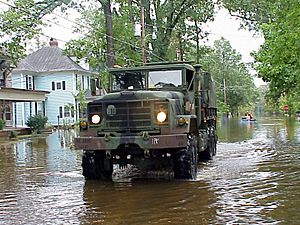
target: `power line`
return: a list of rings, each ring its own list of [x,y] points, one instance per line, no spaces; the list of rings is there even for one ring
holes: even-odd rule
[[[134,47],[138,49],[141,49],[141,47],[135,45],[128,42],[126,42],[117,38],[113,37],[110,36],[105,33],[101,32],[98,32],[101,34],[111,38],[114,40],[127,45]],[[52,14],[61,18],[65,20],[75,24],[82,27],[88,28],[87,26],[80,24],[75,21],[71,20],[60,15],[55,13],[52,13]],[[28,15],[31,16],[29,12],[16,6],[14,6],[8,3],[4,2],[0,0],[0,3],[4,4],[8,6],[19,10],[24,12]],[[161,60],[166,61],[166,60],[157,55],[152,52],[148,50],[147,51],[148,53],[152,55]],[[84,34],[88,37],[93,38],[91,35]],[[66,43],[67,41],[62,40],[58,39],[56,40],[62,41]],[[43,34],[39,34],[46,37],[50,37],[48,36]],[[60,26],[62,25],[56,24],[54,24]],[[46,20],[47,19],[41,18],[42,19]],[[69,29],[71,28],[66,28]],[[52,21],[51,23],[53,23]]]
[[[69,42],[58,38],[56,38],[53,36],[49,36],[40,32],[38,34],[42,36],[46,37],[50,39],[50,38],[54,38],[59,41],[66,43]],[[16,8],[24,12],[28,15],[30,14],[25,10],[19,8],[10,4],[4,2],[0,0],[0,3],[7,5],[11,7]],[[59,24],[57,24],[47,19],[43,18],[41,18],[41,19],[56,25],[62,27],[66,29],[73,30],[70,28],[68,28]],[[73,21],[56,14],[54,14],[64,19],[69,20],[69,21],[74,23],[80,26],[83,26]],[[125,61],[130,61],[141,64],[143,62],[139,61],[137,61],[127,58],[129,59],[125,59]],[[138,47],[134,45],[126,42],[122,41],[122,43],[128,44],[134,47]],[[112,55],[108,53],[101,53],[108,56],[108,55]],[[115,54],[115,56],[121,58],[122,56]],[[92,36],[91,35],[83,34],[85,35],[92,38]],[[119,40],[117,39],[113,38],[116,40]],[[119,52],[117,51],[115,50],[115,52]],[[102,32],[101,34],[103,34]]]
[[[112,39],[121,43],[123,43],[136,48],[140,50],[142,50],[142,48],[133,44],[132,44],[128,42],[126,42],[122,40],[111,36],[106,34],[107,33],[99,32],[101,34],[106,36],[107,37],[112,38]],[[52,14],[68,21],[82,27],[88,28],[88,27],[77,22],[64,17],[58,14],[54,13],[52,13]],[[166,60],[157,55],[152,52],[148,50],[147,49],[147,53],[152,55],[161,60],[166,61]],[[85,34],[87,35],[86,36],[91,37],[93,36],[89,35]]]

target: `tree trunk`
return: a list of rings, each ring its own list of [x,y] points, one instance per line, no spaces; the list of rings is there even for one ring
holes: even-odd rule
[[[180,61],[184,61],[183,57],[184,51],[183,46],[181,33],[179,31],[177,35],[179,46],[177,60]],[[176,53],[177,55],[177,52]]]
[[[114,66],[115,60],[114,52],[113,39],[113,29],[112,20],[111,5],[111,1],[109,0],[100,0],[100,2],[102,5],[105,18],[106,39],[107,43],[107,47],[106,64],[108,68],[112,68]]]
[[[150,16],[151,13],[150,2],[149,0],[142,0],[141,3],[141,8],[144,7],[144,26],[145,30],[144,31],[145,37],[149,36],[147,35],[151,36],[151,39],[147,38],[145,38],[145,47],[146,57],[148,60],[149,54],[149,43],[153,42],[152,41],[153,29],[154,29],[153,25],[153,21]],[[150,57],[152,57],[151,55]]]

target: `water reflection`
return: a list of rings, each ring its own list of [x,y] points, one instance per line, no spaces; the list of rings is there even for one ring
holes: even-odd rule
[[[264,224],[268,223],[273,224],[298,224],[299,216],[296,209],[300,206],[300,183],[299,174],[300,176],[300,144],[299,133],[300,129],[299,122],[291,118],[274,118],[260,118],[254,126],[250,127],[251,130],[243,130],[237,121],[229,121],[229,129],[242,131],[248,134],[239,134],[235,133],[237,137],[228,136],[220,135],[221,142],[228,142],[219,144],[219,150],[217,158],[214,162],[219,171],[216,172],[217,180],[212,181],[212,185],[216,188],[216,195],[218,195],[217,207],[220,208],[217,218],[217,222],[224,223],[229,220],[234,224],[247,223]],[[246,136],[250,139],[245,140],[241,138]],[[230,173],[226,173],[229,169]]]
[[[76,132],[72,130],[68,131],[57,131],[45,137],[41,136],[9,143],[1,142],[0,147],[0,224],[180,224],[298,224],[300,219],[299,211],[300,199],[300,123],[290,118],[259,118],[256,123],[241,123],[241,121],[232,119],[219,122],[218,127],[219,142],[217,155],[214,160],[199,165],[199,171],[196,182],[180,182],[172,180],[166,180],[116,179],[114,183],[106,183],[94,181],[85,182],[81,174],[81,152],[72,149],[72,143]]]
[[[84,199],[86,203],[86,213],[82,220],[83,224],[209,224],[214,220],[216,209],[212,206],[215,201],[215,195],[207,183],[203,182],[167,182],[150,180],[144,181],[137,181],[133,183],[121,183],[105,184],[97,182],[86,182],[84,189]]]
[[[226,142],[234,142],[247,140],[252,138],[253,134],[253,131],[257,125],[256,123],[258,122],[254,121],[244,121],[232,118],[228,118],[222,117],[217,127],[219,140]]]
[[[299,122],[292,118],[288,117],[284,118],[272,117],[264,117],[262,118],[258,118],[257,121],[243,121],[239,119],[233,118],[221,118],[218,124],[218,133],[219,141],[224,142],[242,142],[257,138],[266,139],[270,138],[275,139],[282,141],[299,141]]]
[[[59,138],[59,133],[55,132],[47,137],[36,137],[32,139],[25,139],[12,144],[7,143],[1,145],[0,156],[0,224],[65,224],[69,223],[74,224],[79,223],[78,216],[83,210],[82,192],[82,188],[84,181],[81,175],[78,153],[61,148]]]

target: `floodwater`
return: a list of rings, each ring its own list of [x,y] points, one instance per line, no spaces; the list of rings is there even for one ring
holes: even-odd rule
[[[256,123],[242,122],[234,119],[228,120],[220,120],[218,131],[219,139],[217,156],[211,161],[199,165],[199,171],[196,181],[177,181],[170,179],[127,179],[121,176],[115,178],[114,182],[85,181],[81,174],[81,152],[72,148],[73,131],[55,132],[47,136],[30,139],[24,139],[14,143],[0,143],[0,224],[117,224],[136,225],[147,224],[251,224],[300,224],[300,122],[286,118],[261,118]]]

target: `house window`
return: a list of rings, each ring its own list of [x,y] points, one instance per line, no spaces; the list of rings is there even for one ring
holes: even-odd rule
[[[87,88],[90,89],[90,80],[88,76],[87,79]]]
[[[5,87],[5,80],[4,79],[0,79],[0,87]]]
[[[11,119],[11,112],[6,112],[5,115],[5,119],[6,121],[10,121]]]
[[[74,106],[72,106],[71,109],[71,116],[73,119],[75,115],[74,112],[75,114]]]
[[[5,109],[5,120],[10,121],[11,119],[11,110],[10,106],[7,105]]]
[[[66,81],[60,81],[58,82],[52,82],[52,88],[53,92],[55,90],[66,90]]]
[[[29,102],[30,116],[32,116],[32,102]]]
[[[66,105],[64,107],[62,106],[59,107],[59,117],[61,118],[65,118],[74,117],[74,106]]]
[[[28,76],[28,88],[29,90],[33,90],[34,89],[33,86],[33,77],[32,76]]]
[[[1,68],[0,71],[0,79],[4,79],[4,72],[5,70]]]
[[[70,107],[68,106],[64,106],[64,117],[70,117]]]
[[[29,90],[34,90],[34,89],[33,78],[34,80],[33,76],[30,75],[26,75],[26,89]]]
[[[75,79],[76,91],[78,88],[78,82],[79,84],[78,79],[78,74],[75,74]]]
[[[82,88],[84,91],[85,87],[84,76],[82,74]]]
[[[38,114],[38,103],[37,102],[34,103],[35,105],[34,109],[35,107],[35,115]]]

